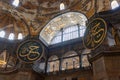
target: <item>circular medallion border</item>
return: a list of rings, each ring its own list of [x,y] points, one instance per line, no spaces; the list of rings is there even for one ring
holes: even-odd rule
[[[104,40],[106,36],[107,30],[107,24],[104,19],[100,18],[96,18],[94,19],[89,23],[85,32],[85,34],[83,38],[83,43],[85,47],[85,48],[93,50],[100,46]],[[95,41],[95,36],[97,39],[97,36],[101,39],[99,40],[98,38],[98,41]],[[90,45],[91,43],[90,47],[88,44],[87,46],[88,43],[87,42],[88,41]],[[93,23],[97,21],[100,21],[96,23]],[[102,37],[100,37],[98,36],[101,36],[102,33]],[[102,26],[102,27],[99,26],[103,25]],[[92,28],[96,27],[95,28],[95,29]]]
[[[28,40],[24,41],[18,46],[17,51],[17,56],[19,60],[25,63],[33,63],[33,62],[41,59],[44,53],[44,46],[41,44],[43,43],[41,43],[37,40]]]

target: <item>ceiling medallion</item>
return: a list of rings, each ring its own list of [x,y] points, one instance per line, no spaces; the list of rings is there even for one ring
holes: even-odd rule
[[[83,41],[86,48],[91,49],[92,49],[92,50],[96,48],[100,45],[101,45],[101,44],[105,38],[106,36],[107,29],[107,25],[105,21],[101,18],[97,18],[95,19],[92,21],[90,21],[92,22],[88,24],[90,25],[88,25],[86,30],[85,33]]]
[[[39,59],[43,56],[44,50],[44,49],[43,45],[39,42],[35,40],[28,40],[19,45],[19,46],[17,50],[17,57],[22,61],[26,63],[31,63],[37,60],[41,60]]]

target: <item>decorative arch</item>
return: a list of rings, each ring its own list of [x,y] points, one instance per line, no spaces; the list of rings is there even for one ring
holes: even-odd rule
[[[12,33],[13,33],[15,37],[14,40],[17,40],[18,34],[21,33],[23,34],[23,37],[27,37],[30,33],[30,31],[28,25],[26,23],[25,19],[22,19],[18,16],[13,16],[15,15],[11,13],[10,15],[10,13],[6,13],[6,11],[2,11],[4,12],[1,12],[0,19],[2,20],[0,24],[1,26],[0,27],[0,31],[4,31],[6,33],[4,37],[2,35],[2,38],[8,39],[8,38],[11,32]]]
[[[44,42],[45,40],[45,44],[46,42],[49,46],[51,43],[51,42],[53,39],[62,29],[77,25],[79,25],[78,29],[79,28],[86,28],[86,25],[87,17],[83,14],[79,12],[66,12],[68,13],[61,14],[56,17],[54,17],[51,21],[50,20],[42,30],[40,33],[40,40],[42,38]]]
[[[63,56],[62,65],[62,70],[72,69],[77,68],[79,68],[80,62],[79,64],[80,60],[79,57],[75,51],[70,51],[64,54],[66,55]]]
[[[66,52],[63,56],[64,57],[62,58],[67,57],[78,55],[75,51],[68,51],[70,52]]]
[[[55,55],[52,56],[48,59],[47,72],[52,72],[59,71],[59,60],[57,56]]]
[[[50,57],[49,57],[48,61],[57,60],[59,58],[55,55],[54,55]]]

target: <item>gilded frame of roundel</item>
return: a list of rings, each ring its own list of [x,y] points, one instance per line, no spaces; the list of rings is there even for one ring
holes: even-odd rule
[[[17,54],[16,52],[17,57],[21,62],[28,63],[32,63],[39,60],[43,57],[44,51],[44,47],[42,43],[41,43],[37,40],[25,40],[27,41],[23,41],[17,48]],[[21,46],[28,42],[31,42],[29,41],[39,43],[41,45],[42,51],[42,52],[39,58],[34,61],[28,62],[25,61],[20,58],[18,54],[20,53],[18,53]]]
[[[84,34],[83,41],[83,45],[84,45],[86,49],[90,49],[93,50],[100,46],[104,40],[106,36],[107,32],[107,24],[105,20],[101,18],[96,18],[92,20],[87,26],[87,28],[92,26],[89,25],[91,24],[96,20],[100,20],[104,23],[105,31],[105,35],[103,35],[103,38],[98,45],[92,48],[88,48],[85,44],[85,38],[84,40],[85,36]],[[85,32],[86,34],[86,31]]]

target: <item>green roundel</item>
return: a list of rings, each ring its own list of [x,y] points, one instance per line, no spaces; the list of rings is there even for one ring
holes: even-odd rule
[[[17,50],[17,55],[20,60],[27,63],[32,63],[32,62],[37,60],[41,58],[43,54],[44,50],[43,46],[40,42],[33,40],[29,40],[24,42],[20,45],[19,46]]]
[[[92,50],[96,48],[102,43],[106,36],[107,29],[107,25],[105,21],[101,18],[97,18],[95,19],[92,21],[90,21],[92,22],[88,24],[90,25],[88,25],[86,30],[85,32],[84,39],[83,37],[85,47],[89,49],[93,49]]]

